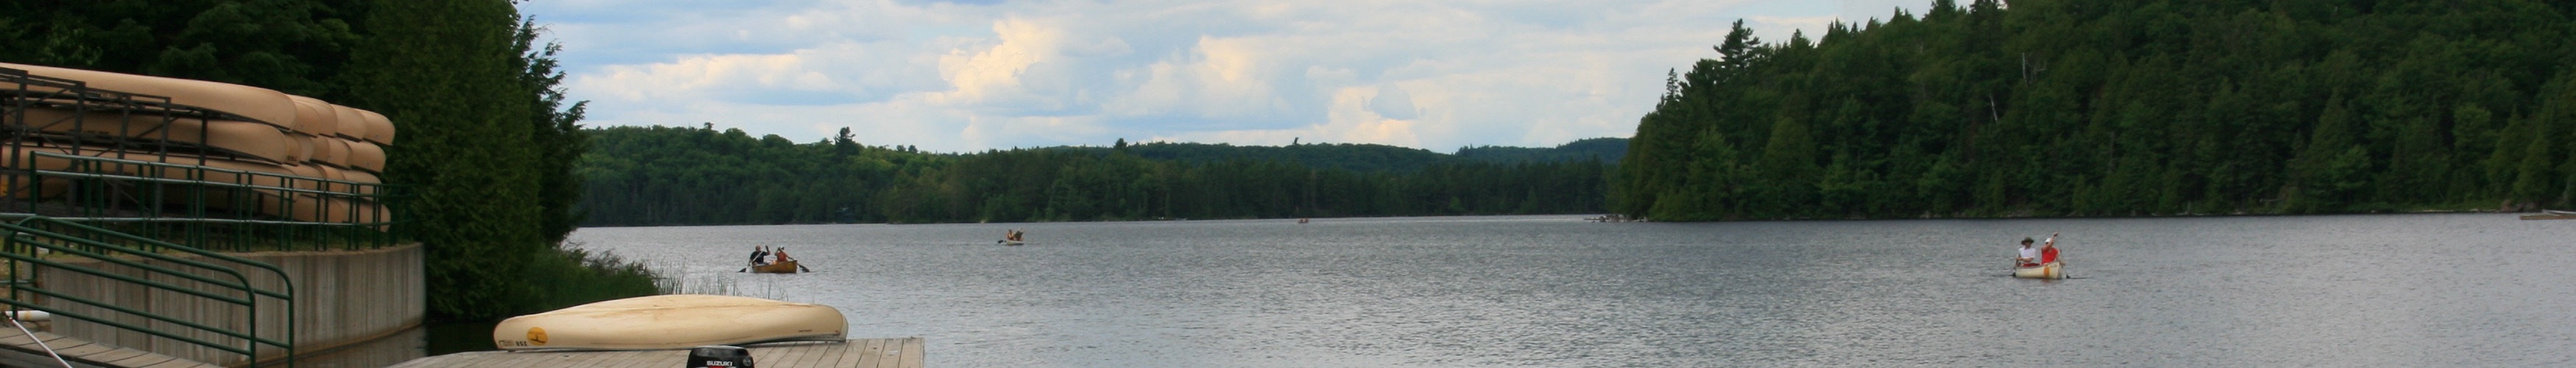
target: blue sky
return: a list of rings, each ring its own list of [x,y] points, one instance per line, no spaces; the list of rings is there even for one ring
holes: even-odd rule
[[[1764,41],[1785,40],[1793,29],[1816,34],[1832,20],[1884,19],[1900,7],[1919,14],[1930,0],[1479,1],[1195,0],[1026,1],[834,0],[707,1],[699,0],[536,0],[520,5],[561,44],[572,98],[592,101],[589,126],[653,125],[694,126],[705,123],[812,143],[847,127],[869,145],[908,145],[945,152],[1065,145],[1107,145],[1116,140],[1282,145],[1293,139],[1308,143],[1377,143],[1446,152],[1467,145],[1551,146],[1582,138],[1632,136],[1637,118],[1652,108],[1667,71],[1707,57],[1733,21],[1743,19]]]

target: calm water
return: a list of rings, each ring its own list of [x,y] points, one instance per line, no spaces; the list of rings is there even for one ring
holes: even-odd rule
[[[1699,224],[1591,223],[1567,216],[1294,220],[1033,224],[750,226],[582,229],[573,240],[673,271],[695,287],[728,286],[737,294],[834,305],[849,315],[853,337],[926,336],[932,367],[1694,366],[2073,365],[2218,366],[2576,366],[2576,251],[2576,221],[2519,221],[2509,214],[2414,215],[2139,219],[1756,222]],[[2006,277],[2013,241],[2060,232],[2072,279],[2054,282]],[[818,273],[768,276],[734,273],[753,245],[783,246]],[[1032,245],[1006,248],[992,242],[1011,227],[1026,229]]]

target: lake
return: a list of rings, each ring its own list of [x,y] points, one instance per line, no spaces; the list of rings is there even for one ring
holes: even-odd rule
[[[1033,367],[1884,366],[1888,365],[2421,366],[2568,366],[2576,360],[2576,221],[2520,221],[2510,214],[2412,214],[2343,216],[1673,223],[1592,223],[1575,216],[1463,217],[1091,223],[588,228],[571,235],[579,246],[643,261],[695,289],[837,306],[850,318],[852,337],[926,337],[931,367]],[[2008,278],[2008,260],[2022,237],[2043,238],[2057,231],[2072,280],[2050,281]],[[754,245],[784,246],[815,273],[783,275],[736,273]],[[1027,231],[1029,246],[1000,246],[993,243],[1012,227]]]

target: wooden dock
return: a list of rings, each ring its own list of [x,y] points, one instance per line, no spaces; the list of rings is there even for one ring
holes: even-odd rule
[[[45,347],[50,347],[65,360],[77,366],[148,368],[221,368],[221,366],[128,348],[112,346],[43,332],[34,332],[34,339],[22,331],[0,325],[0,353],[0,365],[40,367],[60,366],[54,357],[46,352]],[[36,342],[40,339],[44,342],[42,347]]]
[[[815,367],[846,368],[923,368],[924,350],[923,339],[919,337],[902,338],[852,339],[837,343],[827,342],[776,343],[747,346],[757,368],[792,368]],[[518,352],[496,351],[457,353],[416,359],[393,366],[399,368],[456,367],[593,367],[676,366],[685,364],[688,350],[654,350],[650,351],[540,351]]]

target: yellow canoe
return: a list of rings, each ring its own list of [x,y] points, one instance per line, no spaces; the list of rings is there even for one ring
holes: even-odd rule
[[[799,264],[792,260],[761,265],[751,266],[751,272],[758,273],[786,273],[791,274],[799,272]]]
[[[842,312],[829,306],[734,296],[708,295],[660,295],[605,301],[507,319],[496,325],[491,338],[501,350],[571,349],[580,350],[648,350],[681,349],[710,345],[730,345],[790,341],[842,341],[848,325]]]
[[[2062,268],[2062,262],[2050,262],[2039,266],[2031,267],[2015,267],[2013,276],[2021,278],[2050,279],[2061,279],[2065,277]]]

